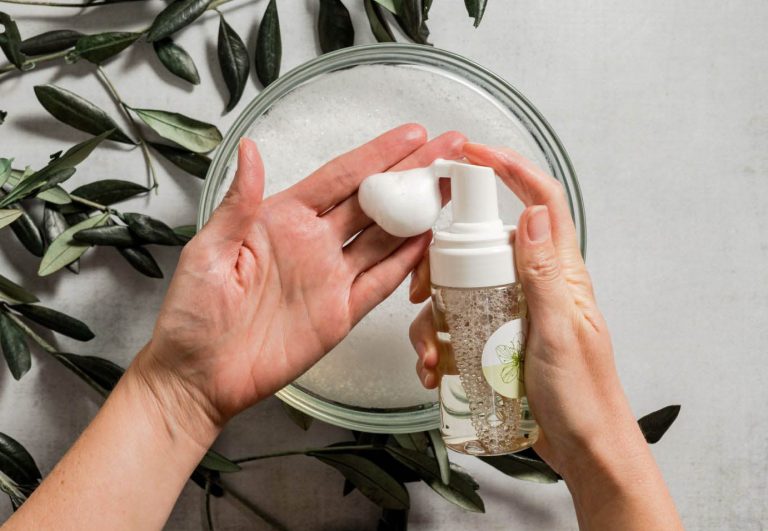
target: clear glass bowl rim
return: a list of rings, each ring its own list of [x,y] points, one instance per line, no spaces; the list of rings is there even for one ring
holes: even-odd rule
[[[519,119],[529,131],[546,157],[552,173],[564,186],[579,238],[582,255],[586,256],[586,220],[581,192],[573,166],[563,146],[551,126],[539,112],[521,93],[502,78],[471,60],[457,54],[429,46],[401,43],[389,43],[356,46],[325,54],[298,66],[282,76],[255,97],[238,117],[225,136],[214,156],[205,181],[199,204],[197,224],[198,229],[203,226],[216,206],[217,193],[241,138],[258,117],[271,108],[276,102],[299,86],[319,76],[338,70],[366,64],[410,64],[442,69],[454,75],[458,75],[487,92]],[[348,429],[376,433],[404,433],[429,430],[440,427],[439,408],[437,403],[398,409],[380,409],[358,408],[324,399],[292,383],[278,392],[277,396],[287,404],[322,421]]]

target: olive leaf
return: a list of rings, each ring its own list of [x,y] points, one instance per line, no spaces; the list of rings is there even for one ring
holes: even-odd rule
[[[442,482],[439,468],[435,461],[428,456],[418,451],[392,446],[387,446],[386,451],[397,460],[418,473],[425,482],[443,498],[466,510],[474,512],[484,512],[484,503],[476,492],[476,482],[467,474],[458,469],[458,467],[452,466],[450,477],[450,482],[447,486]]]
[[[70,168],[75,166],[84,160],[95,149],[97,145],[112,133],[112,131],[107,131],[99,135],[75,145],[62,155],[53,159],[42,169],[25,178],[20,178],[18,182],[7,196],[0,201],[0,208],[4,207],[12,203],[29,195],[44,185],[50,176],[54,175],[59,171],[65,168]]]
[[[96,203],[103,205],[109,205],[126,200],[149,191],[149,188],[143,186],[132,182],[114,179],[105,179],[80,186],[72,191],[71,195]],[[80,204],[73,204],[62,207],[61,212],[64,214],[71,214],[77,212],[89,212],[94,209],[86,205]]]
[[[19,380],[31,367],[31,357],[24,333],[20,327],[12,320],[4,309],[0,308],[0,346],[2,350],[8,366],[14,379]]]
[[[400,10],[400,5],[403,0],[373,0],[378,4],[386,9],[393,14],[398,14]]]
[[[11,306],[11,308],[26,318],[51,330],[80,341],[89,341],[95,337],[93,333],[86,324],[79,320],[63,313],[46,307],[35,304],[16,304]]]
[[[199,74],[195,64],[191,56],[181,47],[173,42],[170,36],[152,43],[157,56],[167,70],[176,76],[194,85],[198,85],[200,82]]]
[[[159,152],[163,157],[179,168],[194,176],[204,179],[206,176],[211,163],[211,159],[204,155],[164,144],[149,142],[149,145]]]
[[[80,32],[71,30],[53,30],[29,38],[22,41],[20,45],[20,51],[28,56],[33,56],[53,53],[65,50],[74,46],[79,39],[84,35]]]
[[[182,243],[171,228],[163,222],[146,215],[137,213],[125,213],[122,217],[128,225],[132,233],[145,242],[161,245],[179,245]]]
[[[76,171],[75,167],[63,167],[48,174],[44,183],[37,190],[37,195],[38,195],[56,187],[73,176]]]
[[[121,52],[135,42],[143,34],[134,32],[106,32],[102,33],[83,36],[77,40],[74,51],[69,54],[70,60],[81,57],[93,63],[98,64],[102,63]]]
[[[354,45],[354,30],[348,10],[340,0],[320,0],[320,5],[318,17],[318,30],[320,46],[323,53],[327,53],[342,48]]]
[[[38,257],[42,256],[45,247],[41,232],[31,217],[21,205],[17,203],[12,205],[22,213],[18,219],[11,223],[10,227],[18,240],[31,254]]]
[[[408,510],[400,510],[382,509],[382,515],[377,526],[377,531],[407,531],[408,525]]]
[[[391,476],[387,471],[365,458],[358,455],[348,454],[324,454],[308,453],[322,462],[337,469],[363,494],[379,506],[391,509],[407,509],[410,505],[409,495],[404,485]]]
[[[146,276],[153,278],[163,278],[163,274],[157,263],[151,254],[146,248],[139,246],[133,247],[116,247],[118,251],[133,268]]]
[[[374,36],[378,42],[395,42],[396,40],[394,35],[384,14],[382,6],[373,0],[364,0],[364,6],[371,30]]]
[[[0,125],[2,125],[7,117],[7,112],[2,110],[0,110]]]
[[[283,408],[290,420],[300,428],[305,431],[307,431],[311,425],[314,419],[310,416],[303,412],[295,408],[284,402],[281,402]]]
[[[399,13],[395,18],[398,24],[405,34],[413,41],[419,44],[431,45],[427,40],[429,36],[429,30],[426,24],[422,2],[422,0],[402,0]]]
[[[182,226],[174,227],[173,230],[177,237],[185,243],[192,239],[196,233],[196,225],[184,225]]]
[[[42,230],[45,241],[49,245],[70,226],[60,211],[46,204],[44,208]],[[75,274],[79,274],[79,259],[65,266]]]
[[[679,414],[681,407],[680,405],[670,405],[644,416],[637,421],[646,440],[649,444],[653,444],[659,441],[676,419]]]
[[[222,74],[230,96],[225,111],[230,111],[239,101],[243,93],[250,69],[248,53],[245,44],[220,13],[220,20],[217,50],[219,62]]]
[[[155,42],[170,36],[177,31],[190,24],[202,14],[207,8],[211,0],[174,0],[156,16],[147,34],[147,40],[150,42]]]
[[[10,497],[14,511],[30,496],[42,479],[42,475],[35,461],[26,449],[17,441],[4,433],[0,432],[0,489]]]
[[[242,468],[237,464],[233,462],[224,456],[213,450],[209,450],[207,452],[199,464],[199,466],[212,470],[224,473],[230,473],[240,471]]]
[[[130,144],[135,144],[119,127],[115,121],[103,110],[75,93],[52,84],[34,86],[35,95],[43,107],[56,119],[79,130],[96,135],[112,130],[108,138],[115,141]]]
[[[474,18],[474,27],[478,27],[482,19],[484,12],[486,8],[487,0],[464,0],[466,9],[469,17]]]
[[[0,209],[0,229],[1,229],[17,220],[24,213],[18,209]]]
[[[103,213],[76,224],[66,230],[57,238],[51,244],[45,253],[38,269],[38,275],[43,276],[49,275],[78,259],[90,246],[86,244],[76,242],[72,239],[73,234],[83,229],[102,225],[108,221],[109,213]]]
[[[447,486],[450,482],[450,461],[445,443],[439,431],[440,430],[431,430],[427,432],[440,472],[442,482]]]
[[[32,303],[37,302],[40,300],[34,295],[21,286],[0,274],[0,299],[13,303]]]
[[[61,205],[69,204],[73,201],[70,196],[64,189],[57,185],[50,188],[44,185],[41,190],[43,190],[36,194],[36,198],[37,198],[52,204]]]
[[[116,364],[106,359],[94,356],[86,356],[67,353],[55,353],[54,357],[65,367],[75,374],[100,394],[105,397],[109,394],[124,373],[124,369]]]
[[[541,483],[556,483],[562,478],[544,462],[534,459],[513,454],[507,455],[485,457],[480,455],[479,459],[507,475],[514,478],[526,481]]]
[[[0,46],[7,58],[17,68],[21,69],[26,57],[21,51],[21,37],[16,22],[6,13],[0,11],[0,25],[4,27],[4,32],[0,34]]]
[[[139,245],[142,243],[130,230],[127,226],[121,225],[110,225],[84,229],[74,234],[73,240],[91,245],[98,245],[122,247],[130,247]]]
[[[260,23],[258,31],[255,58],[255,65],[258,79],[265,88],[278,78],[280,72],[282,49],[280,26],[276,0],[270,0]]]
[[[11,175],[12,171],[12,163],[13,159],[0,158],[0,189],[7,182]]]
[[[162,137],[172,141],[196,153],[206,153],[214,149],[223,140],[220,132],[214,125],[199,121],[178,113],[149,109],[137,109],[130,109],[137,114],[141,120]]]
[[[429,443],[428,438],[425,432],[411,432],[413,433],[393,434],[393,436],[399,445],[404,448],[421,452],[424,452],[427,448]]]

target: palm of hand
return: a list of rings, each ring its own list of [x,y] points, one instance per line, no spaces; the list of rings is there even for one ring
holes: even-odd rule
[[[439,157],[457,157],[464,138],[452,132],[425,144],[423,128],[405,125],[333,161],[294,186],[263,201],[263,170],[254,144],[242,142],[235,183],[207,226],[186,246],[166,297],[151,344],[154,357],[174,370],[207,400],[222,421],[289,383],[343,339],[353,325],[394,290],[421,258],[431,235],[427,234],[405,240],[386,234],[361,212],[355,193],[360,181],[367,175],[393,167],[424,165]]]

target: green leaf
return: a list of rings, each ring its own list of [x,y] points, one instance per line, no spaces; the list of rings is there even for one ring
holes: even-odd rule
[[[8,114],[6,111],[0,110],[0,125],[2,125],[7,117],[7,113]]]
[[[0,346],[2,350],[8,366],[14,379],[19,380],[31,368],[31,357],[24,333],[20,327],[9,317],[4,309],[0,309]]]
[[[94,356],[85,356],[67,353],[55,353],[54,357],[68,369],[74,373],[103,396],[106,397],[115,386],[125,371],[123,368],[106,359]]]
[[[474,512],[484,512],[484,504],[481,498],[477,495],[474,480],[467,474],[461,471],[456,467],[452,467],[449,485],[445,485],[441,480],[439,468],[435,461],[428,456],[420,452],[408,449],[391,446],[387,446],[386,451],[400,462],[418,473],[429,486],[445,499],[466,510]]]
[[[90,246],[86,244],[75,242],[72,237],[74,233],[86,228],[99,226],[107,222],[110,214],[104,213],[85,220],[67,229],[57,238],[51,244],[43,257],[38,270],[38,275],[43,276],[49,275],[78,259]]]
[[[350,454],[310,454],[319,460],[337,469],[363,494],[379,506],[391,509],[407,509],[410,505],[408,492],[403,484],[399,482],[386,471],[377,465],[361,456]]]
[[[124,32],[105,32],[103,33],[83,36],[77,41],[73,55],[84,58],[89,61],[96,64],[100,64],[118,54],[131,45],[142,35],[142,33]]]
[[[643,434],[646,440],[649,444],[653,444],[659,441],[676,419],[679,414],[681,407],[680,405],[671,405],[646,415],[639,419],[638,423]]]
[[[223,140],[220,132],[214,125],[193,119],[178,113],[149,109],[132,109],[139,117],[146,124],[162,137],[172,141],[196,153],[206,153],[214,149]]]
[[[447,450],[444,442],[439,430],[431,430],[427,432],[429,438],[434,452],[435,458],[439,468],[442,482],[447,486],[450,482],[450,462]]]
[[[280,71],[282,51],[281,34],[277,6],[275,0],[270,0],[263,17],[259,26],[257,40],[255,58],[255,65],[258,78],[264,87],[266,87],[278,78]]]
[[[108,138],[115,141],[130,144],[135,144],[119,127],[115,121],[103,110],[73,92],[51,84],[34,86],[35,95],[43,107],[53,116],[60,121],[76,129],[96,135],[112,130]]]
[[[286,414],[298,427],[305,431],[307,431],[311,425],[314,419],[310,416],[303,412],[295,408],[284,402],[281,403]]]
[[[0,229],[12,223],[17,219],[23,214],[21,210],[17,209],[0,209]]]
[[[152,23],[147,35],[147,41],[154,42],[163,39],[171,35],[177,31],[190,24],[202,14],[207,8],[211,0],[175,0],[159,13]]]
[[[382,509],[382,515],[378,523],[377,531],[407,531],[408,525],[408,510],[398,510]]]
[[[20,180],[7,196],[0,201],[0,208],[4,207],[11,203],[24,198],[43,186],[47,181],[49,177],[64,168],[74,167],[87,158],[96,147],[100,143],[112,132],[108,131],[75,145],[65,153],[59,157],[51,160],[44,168],[34,173],[28,177]]]
[[[134,247],[120,247],[116,248],[118,251],[134,269],[147,276],[153,278],[163,278],[163,274],[157,263],[149,251],[143,247],[138,246]]]
[[[211,163],[211,159],[204,155],[187,150],[159,143],[150,142],[148,143],[165,158],[179,168],[194,176],[204,179],[206,176]]]
[[[226,111],[233,109],[237,104],[242,96],[248,76],[250,64],[248,53],[245,45],[240,37],[221,15],[219,28],[217,49],[219,62],[222,74],[229,93],[229,100],[226,107]]]
[[[72,167],[64,167],[49,173],[46,180],[38,190],[38,195],[57,186],[61,183],[64,182],[73,176],[76,171],[76,169]]]
[[[29,38],[22,41],[20,47],[21,52],[28,56],[32,56],[48,54],[62,51],[74,46],[79,39],[84,35],[80,32],[69,30],[53,30]]]
[[[224,456],[211,449],[210,448],[201,461],[199,465],[208,469],[224,473],[231,473],[239,471],[242,469],[239,465],[233,462]]]
[[[395,17],[398,24],[405,34],[414,42],[420,44],[431,45],[427,40],[429,36],[429,31],[424,16],[424,12],[421,4],[421,0],[402,0],[400,13]]]
[[[0,299],[13,303],[32,303],[40,301],[36,296],[4,276],[0,274]]]
[[[164,38],[153,43],[154,50],[159,59],[169,72],[182,79],[194,85],[198,85],[200,82],[199,74],[195,64],[191,56],[181,47],[173,42],[172,38]]]
[[[49,189],[45,189],[35,195],[37,198],[52,204],[61,205],[70,204],[72,200],[68,193],[62,188],[56,185]]]
[[[485,457],[480,455],[479,459],[511,477],[522,480],[539,483],[556,483],[562,478],[545,463],[541,461],[512,454],[507,455]]]
[[[182,243],[171,228],[163,222],[146,215],[137,213],[124,213],[123,218],[128,225],[132,233],[145,242],[161,245],[179,245]]]
[[[364,0],[364,6],[371,30],[374,36],[378,42],[397,42],[382,9],[381,5],[373,0]]]
[[[487,0],[464,0],[466,9],[469,17],[474,18],[474,27],[478,27],[482,19],[484,12],[486,8]]]
[[[0,489],[10,496],[14,511],[32,494],[42,478],[40,471],[34,460],[27,450],[17,441],[4,433],[0,432]]]
[[[373,0],[378,4],[386,9],[393,14],[397,14],[400,12],[402,0]]]
[[[173,230],[177,237],[181,239],[185,243],[192,239],[196,234],[196,225],[184,225],[182,226],[174,227]]]
[[[34,304],[17,304],[10,307],[28,319],[51,330],[80,341],[89,341],[95,337],[93,333],[86,324],[79,320],[58,311],[42,306]]]
[[[399,445],[407,449],[423,452],[427,449],[429,441],[425,432],[412,432],[414,433],[394,434],[393,436]]]
[[[43,255],[44,245],[41,232],[30,216],[19,203],[12,205],[22,213],[18,219],[11,223],[10,227],[19,241],[31,254],[39,257]]]
[[[4,28],[4,32],[0,34],[0,49],[2,49],[8,60],[18,68],[21,69],[26,57],[20,50],[21,44],[21,38],[16,22],[7,14],[0,11],[0,23]]]
[[[59,210],[52,208],[46,204],[44,209],[42,230],[45,241],[49,245],[70,226]],[[79,260],[67,265],[67,268],[75,274],[79,274]]]
[[[74,234],[72,238],[76,241],[85,243],[91,245],[98,245],[122,247],[129,247],[138,245],[142,243],[130,230],[127,226],[121,225],[111,225],[84,229]]]
[[[12,163],[13,159],[0,158],[0,188],[7,182],[11,175],[12,169]]]
[[[131,198],[149,191],[149,189],[141,185],[128,181],[113,179],[105,179],[84,185],[72,190],[71,195],[81,198],[103,205],[111,205]],[[94,209],[90,207],[78,203],[66,206],[61,209],[62,213],[67,214],[71,214],[77,212],[88,212]]]
[[[346,47],[354,45],[354,30],[348,10],[340,0],[320,0],[320,5],[318,19],[318,27],[319,39],[322,52],[326,53]]]

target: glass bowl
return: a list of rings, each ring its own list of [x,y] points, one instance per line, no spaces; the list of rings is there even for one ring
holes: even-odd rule
[[[265,163],[267,196],[306,176],[321,163],[400,123],[414,121],[424,124],[432,137],[446,129],[458,129],[473,140],[494,145],[510,145],[542,166],[565,186],[583,254],[587,245],[583,201],[571,162],[553,130],[531,103],[506,81],[479,65],[459,55],[431,47],[399,43],[358,46],[323,55],[288,72],[252,100],[228,132],[213,159],[200,201],[198,228],[204,225],[222,198],[234,173],[238,139],[249,135],[257,141]],[[406,307],[407,287],[402,287],[388,300],[368,315],[335,350],[299,379],[276,394],[286,403],[320,420],[349,429],[382,433],[404,433],[438,428],[440,422],[435,393],[421,390],[413,368],[416,358],[407,340],[408,323],[419,309]],[[499,185],[500,210],[505,222],[514,223],[522,207],[512,193]],[[437,226],[448,223],[449,208]]]

